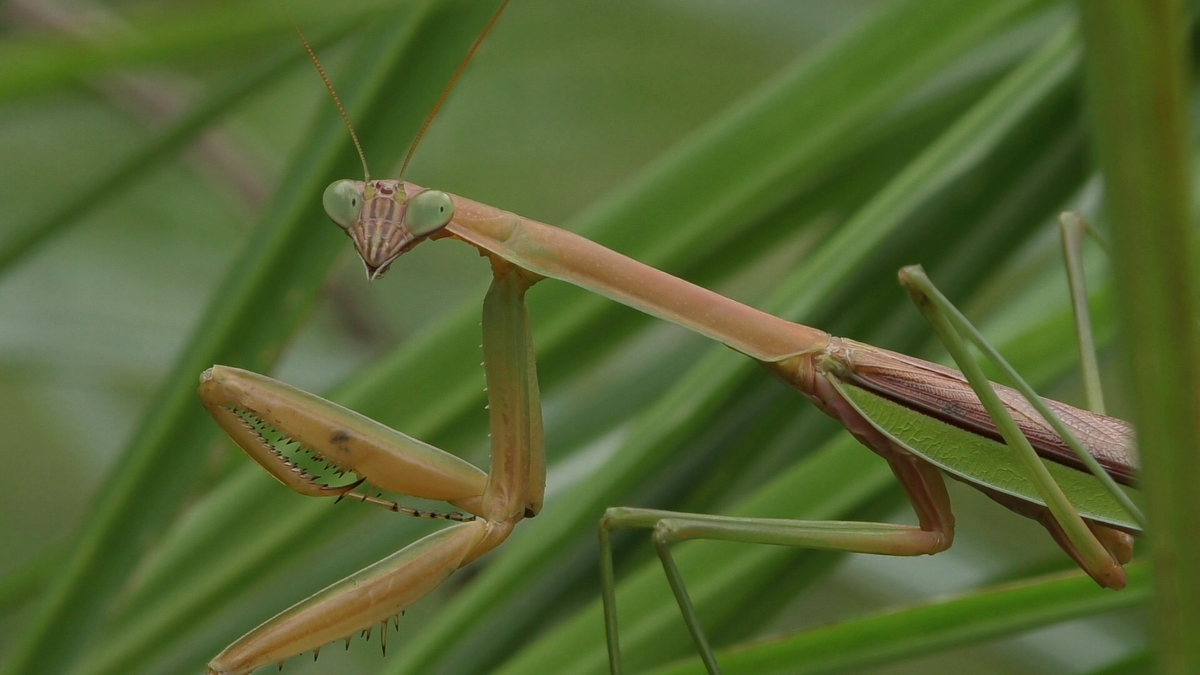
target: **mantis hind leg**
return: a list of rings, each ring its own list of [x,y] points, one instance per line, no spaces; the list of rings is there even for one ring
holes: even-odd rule
[[[1121,560],[1128,557],[1129,541],[1110,528],[1084,521],[1050,474],[966,347],[960,333],[967,335],[997,366],[1004,370],[1025,399],[1036,409],[1131,515],[1140,522],[1140,512],[1054,414],[966,319],[933,285],[919,265],[901,269],[899,279],[954,359],[1005,441],[1021,462],[1023,471],[1036,487],[1045,506],[1029,505],[984,488],[993,499],[1018,513],[1038,520],[1073,560],[1103,587],[1121,589],[1127,583]]]
[[[1081,556],[1053,515],[1046,507],[1028,502],[994,490],[980,489],[994,501],[1019,514],[1034,520],[1043,526],[1059,546],[1085,571],[1091,573]],[[1131,561],[1133,550],[1133,537],[1128,533],[1090,521],[1085,521],[1090,531],[1115,560],[1122,565]],[[1094,580],[1101,585],[1105,585],[1106,579],[1092,575]]]

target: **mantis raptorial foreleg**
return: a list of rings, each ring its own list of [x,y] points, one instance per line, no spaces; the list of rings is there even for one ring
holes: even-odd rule
[[[381,639],[385,640],[387,623],[437,586],[454,571],[501,544],[520,520],[539,512],[544,488],[545,465],[539,399],[524,294],[531,277],[503,261],[494,264],[495,278],[483,305],[483,343],[491,419],[491,466],[487,475],[467,462],[315,396],[260,375],[217,365],[202,375],[200,394],[206,408],[236,443],[283,484],[304,495],[359,499],[410,515],[465,521],[434,533],[302,601],[246,634],[209,662],[209,674],[242,675],[303,652],[316,651],[329,642],[381,625]],[[332,486],[263,438],[272,429],[330,467],[336,477],[348,472],[359,477]],[[367,493],[370,486],[409,496],[445,501],[471,514],[442,514],[405,508]]]

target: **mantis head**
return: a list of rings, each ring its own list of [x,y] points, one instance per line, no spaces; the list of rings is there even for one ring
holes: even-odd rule
[[[407,193],[405,183],[395,180],[360,181],[340,180],[330,185],[323,194],[323,203],[327,214],[351,238],[371,280],[381,277],[386,273],[393,261],[417,243],[435,233],[449,223],[454,213],[453,202],[447,193],[435,190],[422,190],[411,195]]]

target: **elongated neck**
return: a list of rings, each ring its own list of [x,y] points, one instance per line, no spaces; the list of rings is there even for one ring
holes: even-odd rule
[[[536,274],[568,282],[655,316],[696,331],[760,361],[773,362],[822,349],[829,342],[829,335],[822,331],[786,321],[631,259],[575,234],[454,195],[455,217],[446,229],[447,233]]]

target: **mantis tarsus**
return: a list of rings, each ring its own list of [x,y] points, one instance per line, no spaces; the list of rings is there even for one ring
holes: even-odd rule
[[[708,336],[753,359],[815,403],[889,463],[917,512],[919,526],[740,518],[621,508],[610,509],[601,521],[602,575],[611,668],[620,670],[608,532],[619,528],[652,527],[655,545],[701,656],[712,673],[718,668],[670,554],[671,542],[707,538],[895,555],[933,554],[951,546],[954,522],[939,466],[1012,510],[1043,523],[1066,552],[1102,586],[1120,589],[1138,522],[1085,472],[1054,430],[1013,389],[997,388],[1001,406],[1018,417],[1012,430],[974,392],[990,393],[970,371],[974,386],[956,371],[785,321],[639,263],[574,234],[459,197],[396,180],[366,180],[338,180],[325,191],[325,211],[352,239],[371,279],[380,278],[398,257],[425,239],[454,239],[471,245],[490,261],[495,278],[483,306],[483,339],[491,425],[492,459],[488,474],[455,457],[314,396],[254,373],[215,365],[201,377],[201,399],[231,439],[281,482],[304,495],[350,497],[413,515],[464,521],[436,532],[281,613],[228,647],[209,664],[209,673],[245,673],[387,622],[463,566],[502,543],[519,521],[540,511],[545,474],[539,399],[524,292],[546,277],[568,282]],[[1128,484],[1137,470],[1129,426],[1117,420],[1056,403],[1049,403],[1107,472]],[[1016,462],[1011,451],[992,440],[1003,436],[1015,447],[1027,436],[1057,474],[1051,477],[1036,458],[1017,465],[1018,485],[993,479],[998,462]],[[957,465],[953,454],[921,442],[923,432],[980,443],[985,466],[971,460]],[[364,484],[400,494],[446,502],[468,514],[415,511],[366,492]],[[299,445],[344,479],[308,470],[266,440],[274,433]],[[923,308],[933,302],[917,271],[906,273]],[[934,311],[931,321],[954,332],[944,315]]]

